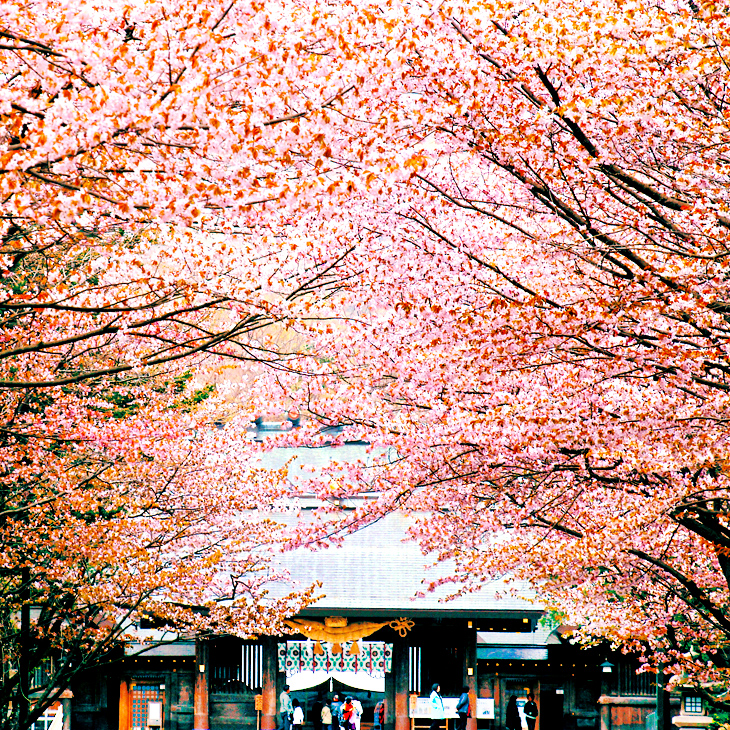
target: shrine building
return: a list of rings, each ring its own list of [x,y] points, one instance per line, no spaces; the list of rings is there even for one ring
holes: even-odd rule
[[[503,730],[507,700],[514,694],[521,709],[531,692],[540,708],[536,730],[645,730],[657,703],[652,674],[636,675],[637,662],[603,649],[581,650],[567,640],[568,629],[553,623],[525,586],[510,594],[501,581],[447,601],[448,589],[424,593],[424,584],[448,573],[448,563],[430,567],[433,561],[414,543],[404,540],[410,517],[394,513],[346,538],[341,546],[316,551],[298,550],[280,555],[280,563],[302,587],[320,581],[322,597],[288,623],[294,634],[245,640],[229,636],[183,640],[157,645],[142,642],[156,631],[140,626],[140,643],[126,645],[124,658],[104,672],[93,672],[75,682],[64,714],[67,730],[275,730],[279,725],[278,698],[286,684],[304,709],[306,730],[319,730],[319,707],[337,694],[359,699],[364,710],[359,730],[372,730],[375,704],[385,702],[385,730],[415,730],[430,726],[428,699],[433,684],[438,684],[451,717],[442,722],[443,730],[454,730],[454,706],[463,686],[468,688],[472,707],[466,730]],[[334,457],[358,458],[366,452],[366,444],[348,444],[343,447],[296,450],[297,461],[316,465]],[[705,712],[700,699],[673,699],[673,712],[694,713],[701,728]],[[296,519],[306,519],[311,505],[297,504]],[[275,457],[282,463],[292,455],[284,452]]]

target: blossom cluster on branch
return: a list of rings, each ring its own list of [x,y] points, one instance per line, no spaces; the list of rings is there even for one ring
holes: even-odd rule
[[[403,125],[400,136],[386,139],[394,156],[406,146],[418,154],[409,180],[377,182],[347,209],[360,237],[338,303],[353,315],[313,345],[314,380],[291,379],[285,386],[320,422],[348,424],[350,437],[364,439],[398,457],[352,470],[353,486],[321,480],[321,496],[341,499],[350,489],[376,491],[380,500],[354,513],[325,512],[317,530],[300,528],[292,537],[298,544],[357,529],[392,508],[426,514],[412,534],[438,560],[455,560],[454,590],[470,590],[505,572],[526,579],[588,639],[603,638],[664,664],[677,682],[690,682],[720,706],[728,703],[730,619],[730,495],[728,477],[729,277],[727,73],[728,17],[715,3],[553,1],[440,4],[421,26],[407,18],[414,49],[398,100]]]

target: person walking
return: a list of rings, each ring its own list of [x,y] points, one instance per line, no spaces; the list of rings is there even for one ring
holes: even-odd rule
[[[291,698],[289,695],[290,685],[285,685],[279,697],[279,702],[280,724],[278,730],[291,730],[293,706]]]
[[[324,703],[324,697],[319,693],[312,705],[311,712],[311,718],[314,730],[322,730],[322,723],[321,714]]]
[[[332,730],[340,730],[342,725],[341,711],[342,703],[339,698],[339,694],[335,694],[331,703],[332,726]]]
[[[430,730],[439,730],[440,727],[445,717],[445,712],[443,700],[440,694],[440,686],[437,682],[432,685],[432,691],[430,696],[431,714],[431,721]]]
[[[325,702],[322,707],[321,712],[321,724],[322,730],[333,730],[332,726],[333,718],[331,709],[329,705]]]
[[[354,730],[354,726],[352,718],[354,711],[354,707],[352,703],[352,698],[348,696],[340,709],[341,717],[341,723],[344,730]]]
[[[535,730],[536,723],[539,712],[538,711],[538,707],[533,696],[530,692],[528,695],[528,700],[523,709],[527,724],[528,730]]]
[[[382,699],[377,702],[375,706],[374,711],[373,730],[383,730],[384,726],[385,718],[385,703]]]
[[[458,720],[455,724],[457,730],[466,730],[467,719],[469,716],[470,707],[469,688],[464,686],[457,703],[456,710],[458,716]]]
[[[353,709],[353,713],[351,721],[355,730],[360,730],[360,725],[361,719],[363,712],[363,708],[361,703],[359,699],[353,697],[352,701]]]
[[[506,710],[505,724],[506,730],[522,730],[522,726],[517,703],[517,699],[515,695],[513,695],[509,698]]]
[[[292,730],[302,730],[304,722],[304,716],[303,709],[300,704],[296,698],[292,700]]]

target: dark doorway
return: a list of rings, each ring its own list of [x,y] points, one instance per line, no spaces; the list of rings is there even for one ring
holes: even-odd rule
[[[501,725],[505,727],[507,705],[511,696],[515,696],[522,723],[523,730],[527,729],[523,709],[529,693],[536,695],[536,691],[537,679],[529,677],[513,678],[505,678],[502,683],[502,695],[500,711]],[[544,727],[550,730],[556,730],[546,725]]]
[[[538,721],[537,730],[561,730],[564,725],[563,719],[564,707],[564,699],[563,688],[559,686],[541,684],[538,705]]]
[[[459,697],[463,684],[464,662],[462,647],[449,647],[436,644],[422,648],[422,671],[421,696],[428,696],[431,692],[433,684],[439,684],[441,689],[440,694],[444,697]]]

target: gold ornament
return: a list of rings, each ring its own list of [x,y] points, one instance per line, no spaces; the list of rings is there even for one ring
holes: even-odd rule
[[[302,634],[309,639],[336,644],[344,642],[360,640],[374,633],[383,627],[388,626],[397,632],[401,637],[405,637],[408,631],[413,628],[414,622],[406,618],[401,618],[383,622],[364,622],[347,623],[347,619],[344,619],[344,625],[338,626],[329,626],[326,618],[324,622],[307,619],[293,618],[284,621],[288,627]],[[340,617],[329,617],[331,621]]]

